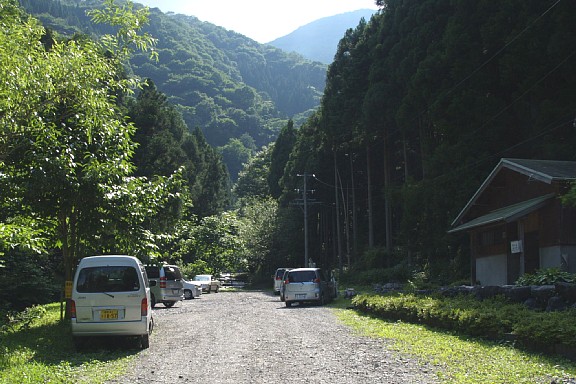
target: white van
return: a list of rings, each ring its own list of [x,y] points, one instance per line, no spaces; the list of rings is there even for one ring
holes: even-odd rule
[[[121,255],[112,255],[108,256],[92,256],[81,259],[74,277],[70,306],[72,333],[75,345],[80,348],[84,337],[93,336],[136,336],[140,338],[142,350],[149,347],[149,336],[152,331],[154,323],[152,314],[149,282],[143,265],[136,257]]]
[[[283,290],[284,299],[286,307],[291,307],[293,303],[297,302],[300,304],[307,302],[313,302],[321,306],[337,297],[337,289],[335,280],[327,277],[322,269],[318,268],[298,268],[288,271],[285,275]]]

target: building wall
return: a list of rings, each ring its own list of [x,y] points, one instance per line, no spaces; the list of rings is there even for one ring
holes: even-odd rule
[[[490,256],[482,257],[476,259],[476,280],[483,286],[498,286],[507,284],[507,258],[506,254],[499,254]]]
[[[553,268],[562,268],[572,273],[576,273],[576,246],[559,246],[543,247],[540,250],[540,263],[542,269]]]

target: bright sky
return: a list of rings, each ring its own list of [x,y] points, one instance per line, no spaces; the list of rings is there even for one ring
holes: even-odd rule
[[[374,0],[133,0],[133,2],[143,4],[152,8],[158,8],[163,12],[172,12],[195,16],[200,19],[239,33],[249,37],[261,43],[266,43],[290,33],[299,27],[321,18],[361,9],[370,9],[377,10]]]

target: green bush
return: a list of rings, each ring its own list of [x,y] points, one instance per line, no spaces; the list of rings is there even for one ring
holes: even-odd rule
[[[46,313],[46,309],[41,306],[33,306],[21,311],[7,311],[0,316],[0,334],[22,330],[27,330],[35,320],[42,318]]]
[[[569,346],[576,346],[576,327],[573,320],[576,315],[576,310],[549,313],[532,311],[520,304],[511,304],[501,297],[480,301],[470,296],[461,295],[453,298],[449,298],[438,295],[426,296],[420,296],[412,294],[394,294],[385,296],[379,295],[359,295],[353,298],[352,303],[359,310],[382,318],[423,324],[446,330],[453,331],[477,337],[499,340],[508,339],[511,335],[522,345],[532,347],[549,348],[555,344],[563,344]]]
[[[399,264],[390,268],[385,268],[362,270],[354,270],[346,272],[341,276],[340,281],[341,284],[352,284],[365,286],[366,285],[379,284],[392,282],[403,283],[407,281],[411,276],[411,272],[409,268],[406,264]]]
[[[569,273],[561,270],[557,268],[551,268],[547,269],[539,270],[532,274],[525,274],[518,279],[516,283],[518,285],[523,286],[538,285],[536,286],[547,285],[552,285],[559,282],[576,283],[576,274]]]
[[[0,308],[4,308],[16,311],[21,311],[28,307],[39,304],[44,304],[58,301],[60,297],[60,292],[63,286],[62,278],[57,273],[59,266],[59,261],[58,257],[51,255],[40,255],[13,250],[6,252],[3,257],[4,267],[0,267]]]

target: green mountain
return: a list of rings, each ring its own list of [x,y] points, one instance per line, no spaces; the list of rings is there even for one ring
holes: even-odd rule
[[[289,54],[269,45],[262,45],[242,35],[200,20],[195,17],[162,12],[156,8],[150,10],[150,21],[145,30],[158,39],[157,50],[159,54],[158,62],[151,61],[146,54],[137,54],[132,58],[130,70],[142,77],[152,79],[159,91],[163,92],[182,114],[189,129],[201,128],[209,144],[222,147],[234,138],[257,148],[274,140],[289,118],[293,118],[296,123],[303,121],[319,104],[324,89],[327,66],[323,64],[307,60],[297,54]],[[25,10],[42,21],[46,27],[64,35],[79,33],[94,35],[113,32],[107,27],[94,25],[86,15],[86,10],[100,6],[103,1],[95,0],[19,0]],[[135,4],[136,9],[142,5]]]

